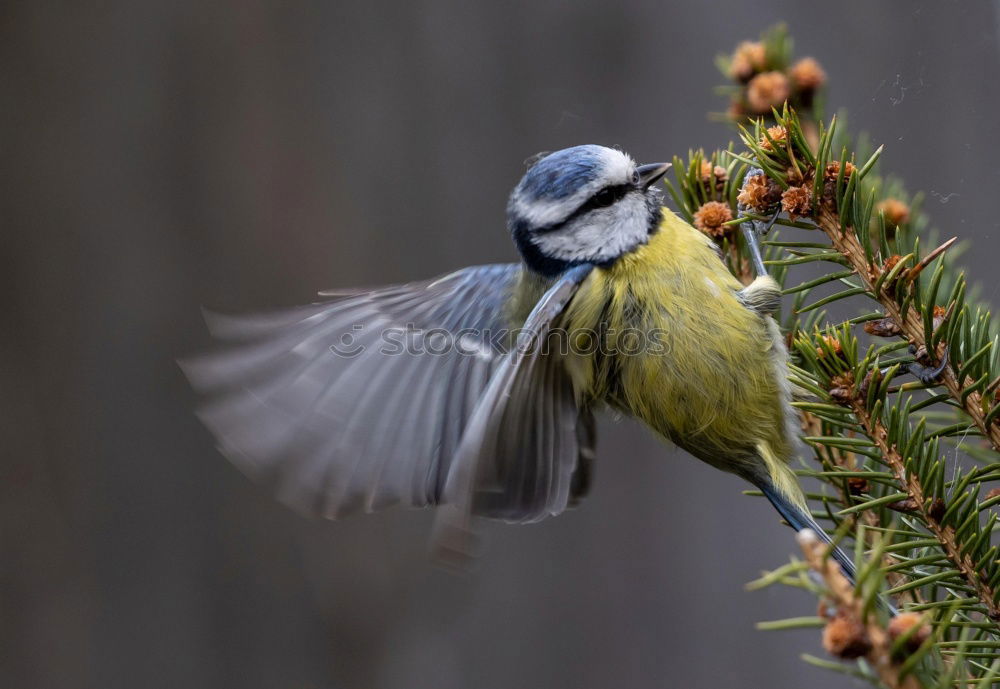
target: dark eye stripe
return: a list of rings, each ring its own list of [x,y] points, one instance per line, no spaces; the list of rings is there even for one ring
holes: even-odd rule
[[[611,205],[623,197],[627,190],[626,185],[617,185],[619,186],[606,187],[595,194],[586,202],[593,207],[606,207]]]
[[[560,230],[569,222],[593,210],[610,206],[620,200],[630,191],[634,190],[636,186],[629,184],[606,186],[591,196],[568,216],[567,218],[560,222],[546,227],[536,229],[535,234],[545,234]]]

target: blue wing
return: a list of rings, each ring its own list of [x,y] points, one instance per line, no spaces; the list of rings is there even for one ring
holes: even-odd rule
[[[575,427],[578,414],[567,376],[560,370],[532,357],[518,356],[518,367],[529,364],[533,373],[511,388],[521,401],[503,416],[502,425],[512,430],[506,441],[492,448],[480,444],[489,472],[479,472],[463,498],[444,488],[470,422],[497,371],[509,368],[515,353],[508,354],[494,335],[509,327],[504,308],[522,276],[520,265],[506,264],[466,268],[439,279],[360,292],[346,292],[334,301],[259,316],[207,316],[213,335],[236,345],[181,364],[194,386],[212,397],[198,414],[215,436],[220,450],[249,476],[274,484],[279,498],[302,512],[336,518],[358,511],[372,511],[395,504],[417,507],[453,500],[474,505],[475,512],[511,520],[538,519],[539,486],[554,486],[556,502],[565,506],[566,476],[572,474],[581,444],[565,434]],[[582,472],[578,472],[575,493],[580,492]]]
[[[593,447],[593,425],[589,410],[581,410],[573,386],[559,355],[543,346],[567,306],[593,268],[583,264],[567,271],[551,286],[526,319],[515,347],[502,361],[481,398],[458,447],[445,488],[445,500],[452,508],[441,512],[435,533],[435,551],[447,561],[463,560],[469,553],[470,516],[477,513],[514,522],[530,522],[561,513],[575,496],[585,489]]]
[[[181,364],[194,386],[214,397],[198,414],[216,437],[221,452],[253,478],[274,483],[280,499],[301,511],[335,518],[360,510],[370,511],[396,503],[417,507],[439,502],[450,459],[458,445],[463,429],[503,352],[487,336],[507,327],[502,308],[521,271],[518,265],[493,265],[464,269],[438,279],[350,294],[334,301],[258,316],[206,316],[214,336],[243,343]],[[465,331],[461,344],[442,354],[429,353],[426,347],[446,347],[448,336]]]

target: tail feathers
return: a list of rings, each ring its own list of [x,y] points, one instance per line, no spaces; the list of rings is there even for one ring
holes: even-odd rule
[[[840,566],[844,574],[848,578],[852,585],[856,582],[856,569],[854,563],[843,550],[836,546],[826,532],[819,526],[806,509],[797,505],[778,489],[767,478],[755,482],[782,517],[798,532],[808,528],[815,532],[817,537],[830,546],[832,556]],[[898,609],[884,597],[879,596],[878,602],[889,615],[894,616],[898,614]]]
[[[755,482],[770,502],[789,525],[797,532],[807,528],[815,532],[818,537],[831,547],[831,556],[837,561],[844,573],[853,584],[856,580],[856,569],[854,563],[832,540],[822,527],[818,525],[807,510],[793,502],[768,479],[763,479]]]

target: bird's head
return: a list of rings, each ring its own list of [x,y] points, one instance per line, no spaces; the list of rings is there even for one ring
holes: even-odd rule
[[[507,208],[508,227],[523,258],[530,269],[543,275],[554,276],[571,266],[583,263],[607,266],[623,255],[646,243],[661,221],[662,192],[654,185],[671,166],[665,163],[638,166],[627,154],[615,149],[594,145],[581,145],[545,155],[532,165],[511,194]]]

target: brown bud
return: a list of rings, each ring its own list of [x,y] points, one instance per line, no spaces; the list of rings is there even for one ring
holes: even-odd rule
[[[853,659],[865,656],[873,647],[862,624],[842,614],[838,614],[835,618],[829,621],[823,631],[822,640],[823,646],[830,654],[845,659]]]
[[[905,646],[910,653],[915,652],[931,634],[931,627],[925,623],[922,615],[914,612],[906,612],[895,615],[890,621],[886,630],[891,640],[895,641],[915,627],[918,627],[907,640]]]
[[[827,165],[824,173],[823,196],[823,201],[827,203],[832,204],[835,198],[836,187],[836,183],[840,170],[840,161],[833,161]],[[844,167],[844,184],[856,169],[852,162],[847,161]]]
[[[793,221],[799,217],[807,216],[811,214],[812,194],[810,189],[802,186],[792,186],[785,190],[782,195],[782,210],[788,213],[789,217]]]
[[[772,142],[780,147],[787,140],[787,131],[785,127],[779,125],[766,128],[767,136],[762,136],[758,143],[764,150],[773,151]]]
[[[909,221],[910,215],[910,209],[907,204],[898,199],[892,198],[888,198],[877,204],[876,209],[883,213],[886,224],[893,227],[897,227],[904,224]]]
[[[789,97],[790,91],[788,79],[783,73],[776,71],[771,71],[756,75],[750,81],[747,88],[747,101],[752,112],[758,115],[770,114],[772,108],[780,108]]]
[[[792,66],[789,73],[796,87],[803,91],[813,91],[822,86],[826,80],[826,74],[817,61],[811,57],[807,57],[800,60]]]
[[[702,160],[700,167],[700,177],[702,182],[711,197],[713,191],[717,192],[721,194],[724,189],[724,185],[728,177],[726,169],[718,165],[713,166],[712,162],[708,160]]]
[[[1000,496],[1000,488],[994,488],[987,492],[984,497],[984,500],[989,500]]]
[[[829,393],[832,399],[836,402],[843,405],[849,405],[854,397],[854,380],[853,373],[849,371],[841,375],[834,376],[831,381]]]
[[[881,371],[876,367],[872,367],[868,371],[858,387],[858,394],[860,398],[867,398],[867,397],[872,381],[881,379]]]
[[[826,167],[824,177],[825,181],[836,181],[840,171],[840,161],[831,161]],[[846,160],[844,170],[844,179],[847,180],[856,168],[852,162]]]
[[[918,503],[912,498],[905,498],[905,499],[890,503],[886,506],[891,510],[903,513],[914,513],[918,512]]]
[[[906,498],[902,500],[888,504],[887,507],[895,511],[914,514],[919,512],[919,506],[915,499],[911,498]],[[940,520],[946,510],[946,506],[942,498],[936,498],[929,505],[925,505],[928,517],[936,521]]]
[[[946,510],[946,506],[944,500],[940,498],[935,498],[927,510],[929,518],[938,521],[943,517]]]
[[[706,184],[710,182],[712,177],[713,169],[712,163],[707,160],[702,160],[700,166],[700,173],[701,181]]]
[[[730,78],[742,82],[746,82],[757,72],[764,68],[766,57],[766,53],[764,45],[758,42],[743,42],[738,45],[732,56],[729,69]]]
[[[840,387],[834,387],[829,390],[829,393],[832,399],[836,402],[843,405],[848,405],[852,399],[852,394],[850,388]]]
[[[697,229],[714,238],[720,238],[735,230],[735,225],[724,225],[733,219],[732,213],[729,205],[718,201],[709,201],[702,205],[694,214],[694,224]]]
[[[847,479],[847,485],[849,493],[854,496],[857,496],[868,492],[869,488],[868,482],[865,478],[859,477],[851,477]]]
[[[891,337],[899,335],[901,330],[898,324],[889,316],[884,318],[865,322],[863,327],[866,333],[880,337]]]
[[[823,358],[827,356],[828,350],[832,350],[834,356],[843,359],[843,350],[842,345],[838,338],[827,335],[822,335],[821,338],[827,347],[820,346],[816,348],[818,358]]]
[[[738,196],[738,202],[758,212],[765,212],[772,206],[781,200],[782,192],[781,187],[773,180],[763,174],[759,174],[750,177],[744,181],[743,186]]]
[[[728,173],[725,167],[718,166],[713,167],[713,176],[715,180],[715,190],[721,194],[725,188],[725,184],[728,179]]]

